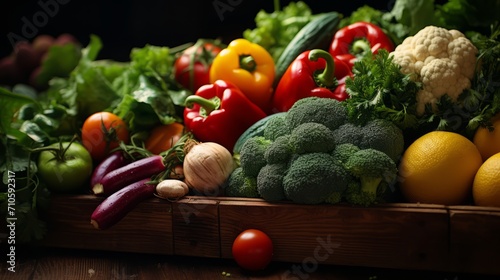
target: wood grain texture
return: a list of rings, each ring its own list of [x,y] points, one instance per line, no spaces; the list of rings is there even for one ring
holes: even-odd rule
[[[109,229],[103,230],[97,230],[90,223],[90,217],[92,213],[102,199],[91,195],[83,195],[81,196],[56,196],[52,198],[51,206],[47,214],[49,218],[48,223],[48,234],[43,241],[43,245],[56,247],[84,249],[101,249],[122,252],[133,252],[146,253],[173,254],[173,245],[171,203],[155,198],[140,204],[118,223]]]
[[[219,226],[218,207],[218,200],[201,197],[189,197],[172,203],[172,207],[174,246],[174,254],[185,256],[197,256],[219,258],[220,254]]]
[[[18,252],[20,260],[19,266],[15,273],[7,272],[5,263],[0,263],[0,279],[13,280],[47,280],[89,279],[94,280],[142,280],[161,279],[172,280],[190,280],[194,279],[209,280],[217,279],[260,280],[306,279],[311,280],[360,280],[375,279],[394,280],[442,280],[446,279],[471,280],[495,280],[499,277],[480,275],[471,275],[429,271],[415,271],[360,267],[325,265],[320,265],[313,271],[301,274],[295,271],[297,264],[282,262],[273,262],[263,271],[251,272],[240,269],[233,260],[212,258],[172,256],[165,255],[86,250],[62,249],[43,247],[38,247],[34,250],[27,248]]]
[[[500,208],[472,207],[459,206],[461,207],[450,207],[450,255],[451,269],[459,272],[463,271],[477,273],[487,273],[500,275]]]
[[[341,265],[361,267],[423,270],[500,275],[500,234],[500,208],[468,206],[453,206],[401,203],[380,205],[368,208],[354,207],[347,205],[299,205],[285,202],[269,203],[259,199],[189,196],[174,203],[154,198],[144,201],[116,225],[107,230],[95,230],[90,223],[90,215],[102,199],[92,195],[72,196],[53,196],[51,207],[46,216],[49,227],[49,234],[43,241],[28,246],[47,248],[87,249],[119,253],[149,253],[159,256],[186,257],[198,257],[202,260],[231,260],[231,247],[235,237],[243,230],[249,228],[258,228],[268,233],[273,240],[275,248],[274,262],[297,263],[299,268],[313,270],[319,265]],[[159,279],[168,271],[168,263],[165,268],[153,269],[151,277]],[[6,225],[1,223],[0,234],[5,237]],[[42,273],[46,269],[43,263],[38,273]],[[134,270],[130,270],[128,275],[133,275]],[[2,244],[7,240],[0,239]]]
[[[387,267],[410,269],[438,269],[443,266],[447,255],[448,216],[446,211],[443,207],[434,209],[381,207],[361,208],[348,206],[304,205],[297,207],[292,204],[272,204],[261,202],[221,201],[219,205],[221,244],[222,257],[230,259],[232,242],[241,231],[248,228],[258,228],[267,233],[273,241],[275,248],[274,259],[282,261],[297,262],[313,266],[317,263]]]

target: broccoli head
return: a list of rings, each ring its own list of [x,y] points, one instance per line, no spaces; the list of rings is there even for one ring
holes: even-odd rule
[[[286,198],[296,203],[307,204],[317,204],[323,202],[335,192],[343,192],[347,186],[349,175],[339,162],[335,161],[333,156],[327,153],[307,153],[299,155],[293,159],[283,179],[283,187]]]
[[[266,139],[262,136],[253,136],[255,137],[248,138],[243,144],[240,151],[239,157],[239,161],[245,175],[252,177],[257,177],[260,170],[267,163],[264,157],[264,153],[272,142],[271,140]]]
[[[335,147],[335,142],[333,132],[329,128],[324,125],[320,123],[303,123],[298,126],[292,130],[290,137],[290,143],[295,153],[301,154],[305,153],[316,152],[324,152],[328,153],[332,151]]]
[[[362,131],[362,127],[359,126],[349,122],[340,126],[335,130],[333,131],[335,142],[336,140],[337,145],[348,143],[352,144],[359,147],[363,141],[364,136]]]
[[[340,144],[336,146],[332,153],[333,158],[338,161],[343,165],[344,165],[351,156],[355,153],[361,149],[357,146],[353,144],[349,143],[343,143],[345,144]]]
[[[290,135],[283,135],[275,139],[268,147],[264,154],[264,158],[268,164],[280,163],[284,163],[288,162],[291,157],[293,153],[293,149],[290,143]]]
[[[334,137],[337,144],[350,143],[355,145],[362,149],[372,148],[386,153],[393,161],[397,162],[404,150],[404,137],[402,132],[395,124],[390,121],[382,119],[376,119],[368,122],[363,126],[359,126],[352,123],[346,123],[342,125],[337,129],[333,131]]]
[[[267,201],[279,201],[285,199],[283,184],[283,179],[285,174],[287,170],[287,165],[283,163],[278,163],[274,164],[269,164],[263,167],[260,171],[257,177],[257,191],[262,198]]]
[[[230,175],[224,189],[226,195],[232,197],[259,197],[257,190],[257,179],[254,177],[250,177],[245,175],[241,167],[237,167]]]
[[[360,186],[358,191],[349,191],[347,198],[348,202],[358,205],[367,206],[376,203],[382,192],[388,184],[393,183],[397,175],[397,167],[394,161],[385,153],[374,149],[369,148],[367,149],[362,149],[352,155],[345,163],[345,167],[350,174],[359,180]]]
[[[272,115],[275,117],[270,118],[267,122],[263,132],[263,135],[265,138],[273,141],[280,136],[286,135],[290,133],[290,129],[288,127],[285,123],[285,118],[286,112],[282,112]]]
[[[294,104],[287,112],[285,116],[285,121],[288,127],[292,130],[301,124],[310,122],[323,124],[331,130],[335,130],[341,125],[347,122],[347,111],[340,101],[331,98],[307,97],[297,100]]]
[[[397,162],[401,156],[404,150],[404,136],[402,130],[389,120],[381,119],[374,119],[364,125],[362,131],[365,136],[359,147],[363,149],[372,148],[386,153],[393,161]]]

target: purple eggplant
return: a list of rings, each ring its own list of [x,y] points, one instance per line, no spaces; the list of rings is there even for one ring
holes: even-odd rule
[[[156,155],[148,157],[130,163],[112,171],[103,176],[103,178],[96,184],[92,188],[93,193],[97,195],[108,196],[128,185],[138,181],[144,178],[149,178],[165,170],[165,165],[163,161],[163,157],[159,155]]]
[[[91,216],[91,223],[96,229],[100,229],[102,230],[107,229],[114,225],[120,221],[141,202],[150,197],[153,197],[156,189],[156,184],[152,183],[150,179],[146,178],[133,183],[121,189],[104,199],[95,209]]]

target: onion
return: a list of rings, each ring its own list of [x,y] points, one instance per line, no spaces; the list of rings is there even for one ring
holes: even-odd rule
[[[214,142],[204,142],[200,143],[193,140],[187,142],[184,148],[185,155],[183,164],[184,180],[189,187],[205,195],[219,195],[220,189],[229,177],[232,172],[236,167],[231,152],[221,145]]]

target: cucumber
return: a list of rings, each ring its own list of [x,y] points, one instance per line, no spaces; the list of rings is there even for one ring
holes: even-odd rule
[[[274,87],[276,87],[285,72],[289,66],[298,55],[307,50],[318,48],[327,41],[332,39],[342,16],[339,12],[328,12],[326,13],[319,14],[301,29],[290,42],[275,63],[275,72]]]
[[[263,136],[266,125],[269,120],[275,117],[287,113],[285,112],[279,112],[267,116],[262,119],[261,119],[248,128],[238,139],[235,144],[233,148],[233,153],[238,155],[244,142],[248,139],[255,136]]]

